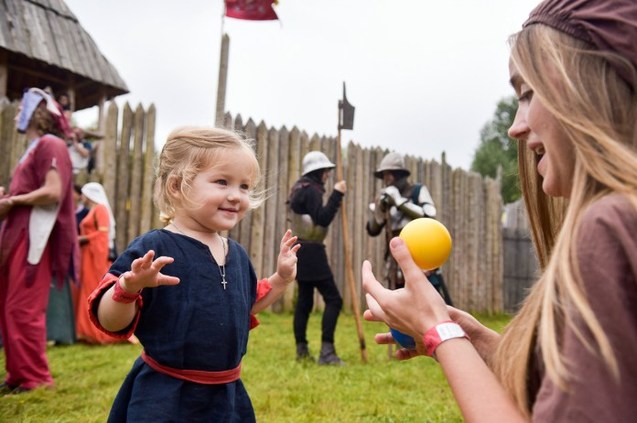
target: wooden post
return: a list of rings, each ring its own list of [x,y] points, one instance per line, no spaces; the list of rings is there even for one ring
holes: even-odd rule
[[[223,34],[221,42],[219,67],[216,108],[215,126],[219,127],[223,127],[223,122],[225,110],[225,102],[227,83],[228,62],[229,54],[229,37],[227,34]]]
[[[358,294],[356,291],[355,280],[351,259],[351,247],[350,243],[346,203],[344,201],[341,209],[343,242],[345,253],[345,270],[352,300],[352,306],[356,324],[361,353],[361,358],[363,363],[367,363],[367,355],[366,346],[361,319],[361,315]],[[337,139],[337,155],[336,180],[343,180],[343,170],[341,146],[341,129],[339,124]]]
[[[8,64],[7,53],[4,51],[0,51],[0,99],[6,97],[8,92]]]

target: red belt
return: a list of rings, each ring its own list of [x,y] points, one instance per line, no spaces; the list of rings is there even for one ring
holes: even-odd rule
[[[214,371],[192,370],[178,369],[166,366],[160,364],[145,353],[143,350],[140,357],[145,361],[145,363],[158,372],[175,378],[201,384],[224,384],[236,381],[240,378],[241,362],[236,368],[223,371]]]

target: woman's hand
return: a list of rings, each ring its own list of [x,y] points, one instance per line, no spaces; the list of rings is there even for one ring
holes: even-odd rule
[[[1,219],[5,218],[13,206],[14,204],[11,198],[12,197],[7,196],[6,197],[0,198],[0,219]]]
[[[474,346],[482,358],[487,364],[491,364],[491,359],[497,347],[500,340],[500,335],[493,330],[488,328],[480,323],[475,317],[468,313],[450,306],[447,306],[451,319],[459,324],[466,333]]]
[[[277,261],[277,268],[276,272],[278,275],[286,284],[292,282],[296,278],[297,268],[297,252],[301,246],[300,244],[294,245],[298,239],[296,236],[292,236],[292,232],[288,229],[281,240],[279,253]]]
[[[130,293],[135,293],[146,287],[153,288],[162,285],[177,285],[180,281],[178,277],[164,275],[160,272],[163,267],[168,264],[173,263],[174,258],[170,257],[162,256],[154,260],[155,251],[149,250],[144,256],[136,259],[132,263],[131,270],[122,274],[120,281],[121,288]]]
[[[449,313],[443,299],[427,279],[424,273],[414,262],[403,240],[399,238],[395,238],[390,241],[390,250],[402,270],[405,277],[405,287],[393,291],[385,288],[376,280],[371,269],[371,265],[368,261],[364,261],[362,270],[363,288],[367,291],[366,298],[369,309],[364,312],[364,319],[371,321],[383,321],[389,326],[413,337],[416,342],[417,351],[402,349],[397,352],[397,358],[404,359],[424,353],[422,339],[426,331],[437,324],[450,319]],[[380,343],[390,343],[389,334],[378,334],[375,340]]]

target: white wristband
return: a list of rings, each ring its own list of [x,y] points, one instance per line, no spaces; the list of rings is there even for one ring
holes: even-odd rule
[[[464,338],[469,339],[469,338],[459,324],[452,321],[444,321],[427,330],[423,338],[423,342],[427,355],[433,357],[437,348],[441,343],[450,339],[459,338]]]

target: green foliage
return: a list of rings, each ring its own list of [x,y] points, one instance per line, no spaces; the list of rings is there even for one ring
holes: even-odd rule
[[[505,205],[518,199],[521,195],[518,180],[517,149],[517,141],[508,137],[507,132],[513,122],[517,108],[517,98],[509,97],[499,101],[493,119],[484,126],[481,132],[481,142],[474,155],[471,170],[479,173],[484,176],[495,177],[498,166],[502,166],[502,178],[501,193]]]
[[[461,415],[441,370],[434,360],[422,357],[403,362],[388,359],[386,347],[373,343],[373,335],[386,329],[381,323],[363,322],[367,344],[368,364],[362,364],[353,316],[342,314],[336,332],[337,353],[348,363],[343,367],[328,367],[296,362],[291,314],[261,313],[261,325],[251,332],[248,353],[243,361],[242,378],[251,397],[258,422],[403,422],[407,421],[448,422],[462,422]],[[140,346],[125,344],[99,346],[77,345],[50,347],[47,352],[56,383],[56,389],[39,389],[28,393],[0,397],[0,422],[105,422],[111,404],[125,376],[141,350]],[[316,313],[311,316],[308,331],[311,352],[316,356],[320,347],[320,333],[321,315]],[[484,324],[499,331],[509,320],[508,316],[479,316]],[[4,355],[0,359],[0,368],[4,369]]]

